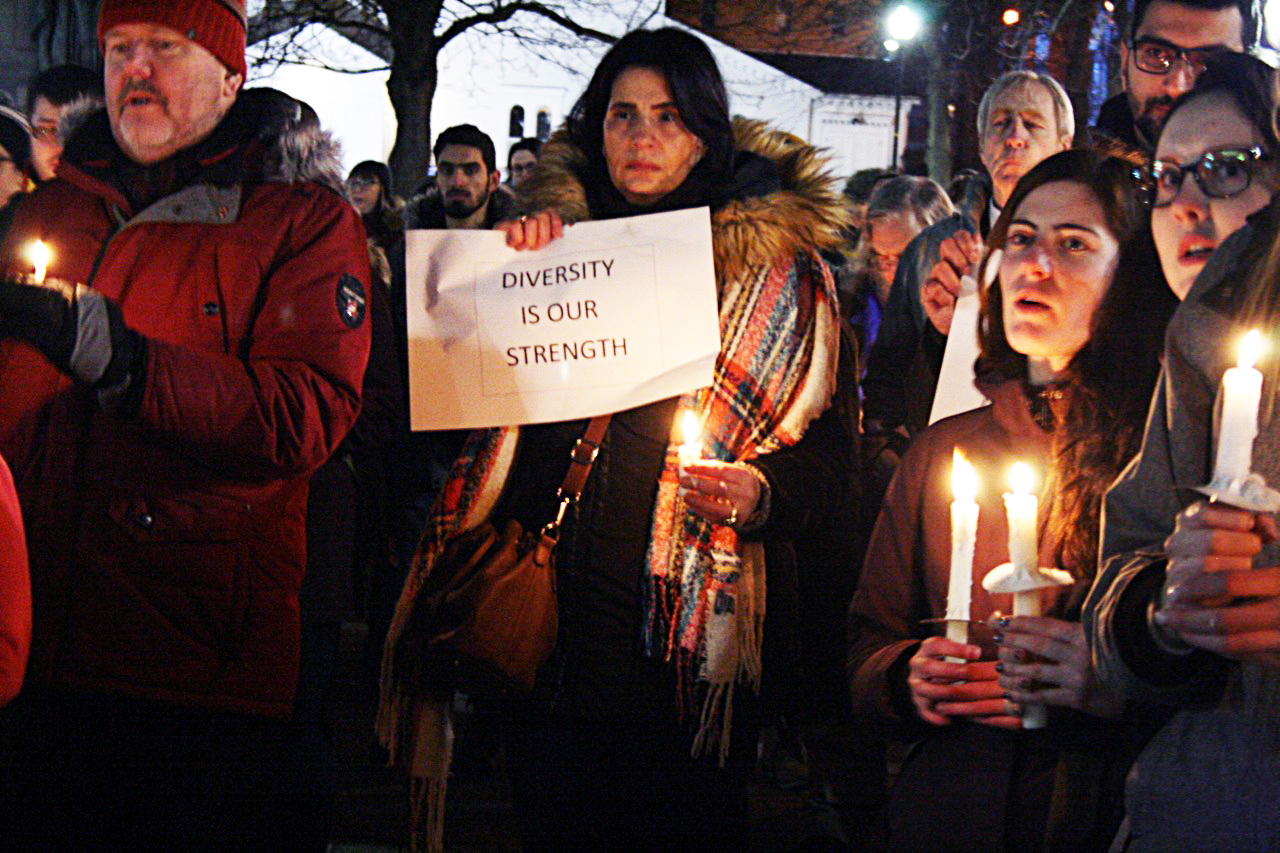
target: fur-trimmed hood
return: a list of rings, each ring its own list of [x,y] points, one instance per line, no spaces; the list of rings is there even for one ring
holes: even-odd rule
[[[250,88],[242,90],[233,109],[248,112],[263,144],[260,180],[284,183],[319,183],[347,198],[341,162],[341,146],[330,132],[304,118],[300,107],[292,114],[285,108],[298,103],[273,90]],[[103,100],[96,98],[83,98],[72,102],[64,112],[59,123],[58,132],[65,149],[90,148],[77,136],[110,130]]]
[[[771,128],[761,121],[738,118],[733,123],[735,148],[762,156],[776,166],[783,188],[765,196],[730,201],[711,215],[716,270],[721,280],[733,280],[752,270],[788,259],[798,251],[837,249],[843,241],[841,230],[851,224],[850,211],[836,179],[829,173],[824,153],[795,136]],[[592,219],[581,176],[589,173],[587,154],[572,144],[562,129],[544,147],[533,176],[520,188],[520,199],[526,210],[555,209],[569,223]]]

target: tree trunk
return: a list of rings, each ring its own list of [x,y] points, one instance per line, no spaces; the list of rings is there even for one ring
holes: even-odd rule
[[[435,30],[441,14],[443,0],[382,0],[381,6],[386,15],[392,55],[387,86],[397,123],[396,138],[388,161],[395,191],[407,199],[428,174],[431,143],[431,107],[438,81],[438,55],[443,45],[438,42]]]
[[[426,61],[427,67],[417,75],[408,74],[394,62],[387,85],[397,122],[396,138],[389,158],[389,164],[396,193],[407,199],[427,175],[430,162],[431,142],[430,111],[437,84],[437,67],[434,54]]]
[[[951,117],[948,107],[951,100],[951,75],[947,61],[947,48],[944,26],[940,20],[931,30],[930,37],[924,47],[928,54],[926,94],[928,125],[926,160],[928,176],[945,188],[952,176]]]

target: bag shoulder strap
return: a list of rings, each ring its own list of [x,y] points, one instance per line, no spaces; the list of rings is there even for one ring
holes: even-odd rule
[[[581,495],[595,460],[612,415],[608,414],[592,418],[583,437],[577,440],[571,452],[571,462],[559,492],[561,498],[571,495],[575,501]]]
[[[592,418],[583,437],[577,440],[571,452],[571,460],[569,468],[557,493],[560,502],[556,518],[543,529],[542,536],[554,542],[558,540],[561,525],[568,508],[578,500],[585,486],[611,418],[612,413]]]

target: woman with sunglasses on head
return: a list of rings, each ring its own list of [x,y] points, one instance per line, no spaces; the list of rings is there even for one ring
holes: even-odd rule
[[[898,468],[884,500],[850,612],[850,671],[855,706],[889,721],[912,745],[890,796],[887,849],[919,851],[1093,850],[1105,848],[1121,818],[1117,803],[1133,728],[1122,703],[1098,683],[1088,659],[1078,613],[1094,573],[1101,494],[1136,449],[1158,363],[1164,321],[1176,303],[1162,279],[1127,161],[1080,149],[1054,154],[1022,177],[993,228],[980,277],[995,264],[980,312],[978,384],[993,404],[937,422],[917,437]],[[1043,592],[1043,617],[1000,617],[1012,609],[1012,595],[989,593],[979,581],[1008,558],[1008,528],[1000,495],[1015,459],[1042,472],[1040,563],[1067,571],[1075,583]],[[957,447],[981,477],[970,615],[996,625],[1000,659],[980,660],[981,646],[932,636],[930,623],[946,614],[951,558],[950,472]],[[1021,716],[1028,704],[1050,706],[1046,728],[1024,731]]]
[[[1148,192],[1152,206],[1152,229],[1165,277],[1180,300],[1186,297],[1191,285],[1219,244],[1244,224],[1247,217],[1266,205],[1280,181],[1274,158],[1280,145],[1271,121],[1275,102],[1271,68],[1247,54],[1225,53],[1210,59],[1193,89],[1174,103],[1156,146],[1156,156],[1148,170]]]
[[[1260,329],[1269,343],[1260,366],[1264,379],[1250,467],[1273,487],[1280,485],[1280,410],[1275,396],[1280,369],[1280,203],[1274,198],[1220,245],[1199,273],[1169,325],[1162,378],[1149,414],[1141,451],[1106,496],[1099,577],[1084,610],[1086,632],[1101,679],[1127,697],[1164,703],[1179,710],[1142,751],[1126,784],[1126,851],[1187,850],[1271,851],[1280,849],[1280,558],[1274,513],[1234,509],[1229,501],[1207,502],[1191,490],[1212,479],[1218,419],[1216,403],[1224,371],[1236,364],[1239,341],[1247,329]],[[1215,105],[1235,122],[1231,137],[1202,112],[1203,133],[1218,132],[1221,146],[1262,148],[1269,159],[1276,139],[1271,123],[1275,104],[1271,75],[1241,56],[1207,71],[1196,91],[1177,104],[1168,128],[1198,105]],[[1179,197],[1209,189],[1212,196],[1201,203],[1222,230],[1224,203],[1239,203],[1256,184],[1274,185],[1274,166],[1266,158],[1238,158],[1243,174],[1200,167],[1203,182],[1183,179]],[[1185,164],[1202,159],[1204,152],[1187,151]]]

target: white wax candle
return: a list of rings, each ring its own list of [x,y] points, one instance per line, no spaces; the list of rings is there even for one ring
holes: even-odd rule
[[[1214,469],[1214,481],[1244,481],[1252,471],[1252,447],[1257,434],[1257,418],[1262,386],[1262,374],[1253,367],[1261,345],[1261,333],[1257,330],[1251,330],[1240,344],[1238,366],[1227,370],[1222,379],[1223,400]]]
[[[1035,571],[1038,567],[1038,550],[1036,520],[1038,505],[1038,497],[1031,493],[1035,475],[1030,466],[1022,462],[1016,462],[1011,468],[1010,483],[1013,491],[1003,495],[1007,515],[1010,559],[1016,570]]]
[[[685,410],[682,418],[681,429],[682,443],[677,447],[679,473],[683,474],[684,468],[702,457],[702,450],[701,427],[697,416],[692,410]]]
[[[28,248],[28,255],[34,267],[34,282],[40,285],[44,282],[50,257],[50,252],[47,245],[42,240],[35,240]]]
[[[1041,616],[1041,589],[1034,589],[1025,591],[1014,593],[1014,603],[1013,612],[1015,616]],[[1037,729],[1045,727],[1047,723],[1047,707],[1043,705],[1024,705],[1022,717],[1022,729]]]
[[[970,616],[971,587],[979,507],[975,499],[977,487],[976,473],[961,451],[957,447],[953,452],[952,481],[953,501],[951,505],[951,553],[946,618],[950,620],[968,620]],[[967,637],[967,626],[957,625],[959,641],[964,642]],[[952,626],[948,626],[948,638],[952,640]]]

